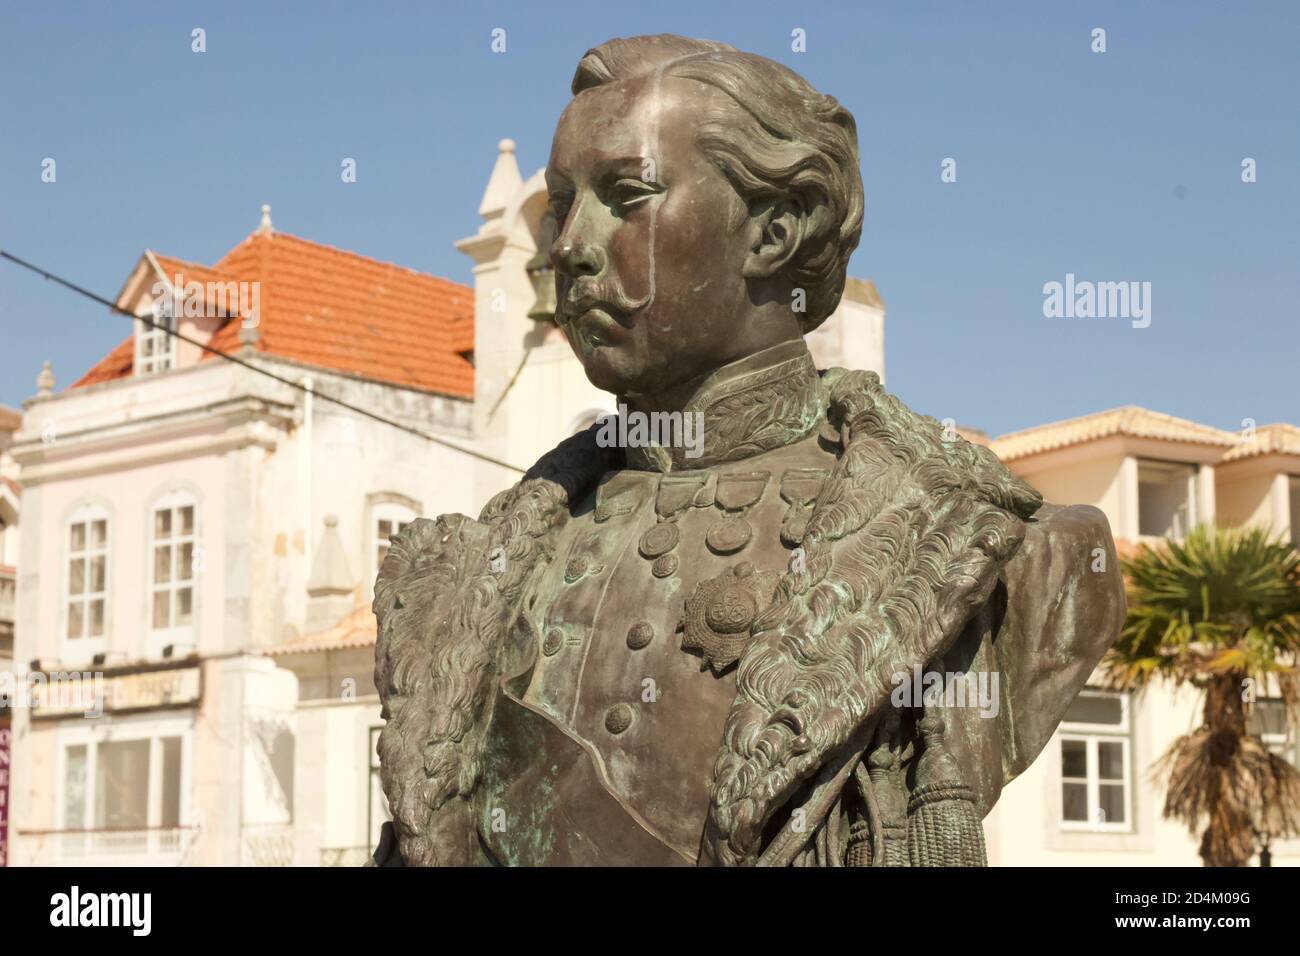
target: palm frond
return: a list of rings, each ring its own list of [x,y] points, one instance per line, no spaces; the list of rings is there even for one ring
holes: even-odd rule
[[[1200,852],[1206,865],[1240,866],[1252,859],[1259,840],[1300,835],[1300,771],[1269,751],[1258,737],[1249,733],[1247,719],[1259,688],[1278,687],[1293,731],[1300,723],[1300,678],[1295,671],[1300,644],[1300,553],[1257,528],[1224,530],[1200,526],[1183,541],[1167,540],[1122,562],[1128,585],[1128,614],[1120,636],[1101,664],[1111,685],[1124,689],[1140,688],[1157,681],[1194,685],[1205,691],[1203,724],[1175,742],[1154,768],[1168,783],[1164,816],[1183,821],[1194,834],[1203,828]]]

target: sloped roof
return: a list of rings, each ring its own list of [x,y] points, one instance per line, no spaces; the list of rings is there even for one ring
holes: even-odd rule
[[[22,412],[4,405],[0,404],[0,430],[9,431],[14,431],[21,427],[22,419]]]
[[[377,627],[375,615],[369,604],[359,606],[345,616],[333,627],[324,631],[298,636],[266,649],[265,654],[273,656],[365,648],[376,644]]]
[[[93,366],[80,378],[69,387],[75,388],[129,376],[133,370],[134,347],[134,336],[128,336],[125,340],[117,345],[102,359]]]
[[[1110,410],[1014,432],[992,440],[990,448],[1004,461],[1075,445],[1116,435],[1225,447],[1234,446],[1240,440],[1236,434],[1136,406],[1126,406]]]
[[[175,283],[178,277],[182,285],[191,282],[205,284],[209,282],[223,282],[237,281],[237,277],[203,265],[176,258],[154,253],[153,257],[168,282]]]
[[[1272,453],[1300,456],[1300,427],[1285,423],[1277,423],[1259,427],[1256,431],[1253,440],[1241,441],[1224,455],[1223,461],[1228,462]]]
[[[473,292],[468,286],[279,232],[259,229],[210,267],[163,255],[152,255],[169,283],[179,275],[185,283],[259,282],[258,352],[369,379],[464,398],[473,397],[473,366],[462,353],[473,349]],[[133,342],[129,337],[77,381],[73,387],[124,377],[133,371]],[[217,329],[208,345],[226,354],[239,351],[241,321],[233,317]],[[209,353],[201,360],[216,360]]]

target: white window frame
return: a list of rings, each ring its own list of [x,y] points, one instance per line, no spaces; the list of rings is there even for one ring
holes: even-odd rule
[[[1200,521],[1198,493],[1199,469],[1193,464],[1185,462],[1165,461],[1156,459],[1138,458],[1136,479],[1137,527],[1139,539],[1158,540],[1164,535],[1154,535],[1141,531],[1143,473],[1153,477],[1158,477],[1170,484],[1179,473],[1186,473],[1185,508],[1181,520],[1176,508],[1172,518],[1168,536],[1177,541],[1182,541],[1190,530]],[[1180,520],[1185,521],[1185,528],[1178,528]]]
[[[1062,721],[1058,736],[1060,743],[1057,753],[1059,807],[1057,813],[1057,825],[1062,831],[1083,832],[1132,833],[1134,829],[1131,693],[1085,688],[1079,692],[1079,697],[1119,698],[1121,706],[1121,719],[1118,725]],[[1120,742],[1123,773],[1122,782],[1125,822],[1119,823],[1098,820],[1097,813],[1101,808],[1098,744],[1102,742]],[[1082,821],[1064,819],[1064,788],[1067,783],[1086,783],[1088,820]],[[1064,745],[1066,741],[1084,742],[1086,750],[1086,776],[1083,781],[1064,777]]]
[[[191,825],[191,777],[193,765],[194,720],[192,716],[168,718],[154,717],[126,718],[105,732],[102,728],[71,726],[61,729],[57,737],[55,794],[58,825],[63,832],[59,836],[58,855],[66,860],[92,862],[97,859],[109,865],[122,858],[135,858],[143,862],[156,862],[156,856],[179,852],[186,845],[185,835]],[[112,743],[128,743],[140,740],[150,741],[147,790],[146,829],[124,831],[100,830],[95,819],[99,746]],[[163,741],[167,738],[180,738],[179,799],[176,832],[161,830],[163,794]],[[77,746],[86,747],[86,782],[81,821],[71,820],[67,816],[68,750]]]
[[[77,506],[64,523],[62,551],[62,584],[60,626],[60,645],[63,649],[63,657],[70,662],[88,661],[96,655],[106,652],[111,625],[112,561],[114,538],[113,518],[108,508],[98,503],[88,503]],[[89,633],[91,602],[97,599],[103,602],[102,632],[96,636]],[[102,557],[104,562],[103,591],[91,591],[91,567],[94,557]],[[80,594],[71,594],[73,557],[86,563]],[[69,635],[74,601],[81,606],[81,633],[75,636]],[[78,524],[86,526],[83,549],[74,552],[72,544],[72,529]],[[103,520],[105,527],[103,548],[92,547],[93,524]]]
[[[370,508],[368,562],[370,569],[369,583],[373,585],[382,562],[380,551],[381,547],[387,554],[387,540],[381,536],[380,525],[381,521],[387,521],[392,524],[391,537],[420,516],[410,505],[390,500],[375,502]]]
[[[176,340],[174,336],[150,325],[144,320],[137,320],[135,340],[134,371],[138,377],[168,370],[176,366]],[[160,326],[175,330],[177,317],[172,314],[170,289],[165,295],[155,300],[147,319]]]
[[[145,609],[145,630],[149,637],[146,654],[160,657],[163,648],[169,644],[195,644],[199,605],[199,567],[201,563],[201,516],[197,495],[183,488],[163,494],[152,501],[146,515],[148,545],[145,556],[147,589]],[[166,545],[170,550],[170,582],[159,583],[155,578],[157,570],[155,548]],[[165,627],[156,627],[154,620],[155,594],[168,591],[169,620]],[[190,591],[190,621],[186,624],[175,623],[178,592],[187,585]],[[163,510],[172,511],[172,534],[163,542],[157,536],[156,514]],[[180,550],[187,542],[191,547],[190,578],[183,580],[177,578]],[[179,511],[186,506],[192,508],[193,516],[190,535],[179,533]]]
[[[1282,757],[1300,768],[1300,742],[1293,740],[1289,732],[1290,728],[1289,722],[1282,733],[1271,733],[1265,732],[1258,734],[1260,741],[1272,752]],[[1279,706],[1285,708],[1285,701],[1279,697],[1260,697],[1252,705],[1252,709],[1266,704]],[[1248,716],[1248,732],[1253,733],[1250,724],[1250,718],[1253,714]]]

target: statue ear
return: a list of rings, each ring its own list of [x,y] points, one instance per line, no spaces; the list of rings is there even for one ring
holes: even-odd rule
[[[751,234],[750,251],[743,265],[742,274],[747,279],[769,278],[779,273],[796,253],[803,242],[807,220],[804,210],[797,201],[787,198],[761,201],[752,208],[748,228]]]

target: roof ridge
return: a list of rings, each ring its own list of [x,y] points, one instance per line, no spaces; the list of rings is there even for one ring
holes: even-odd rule
[[[1107,415],[1125,412],[1131,409],[1140,409],[1141,406],[1129,404],[1059,420],[1039,424],[1000,435],[992,440],[997,441],[1019,437],[1048,429],[1061,427],[1101,417]]]
[[[176,256],[160,252],[157,250],[146,248],[145,252],[152,255],[157,258],[165,258],[176,262],[186,266],[196,267],[211,272],[219,271],[215,265],[209,265],[195,260],[191,260]]]
[[[367,254],[314,240],[283,231],[277,230],[271,234],[253,232],[225,254],[218,263],[224,261],[244,245],[256,240],[273,241],[278,238],[283,238],[332,253],[345,256],[372,264],[386,270],[396,270],[423,279],[429,279],[455,286],[469,293],[473,292],[472,287],[456,280],[396,263],[384,261]]]
[[[1130,424],[1132,415],[1149,416],[1166,421],[1190,426],[1198,430],[1236,439],[1238,433],[1190,419],[1134,404],[1128,404],[1065,419],[1044,423],[1000,435],[994,440],[999,442],[1088,421],[1099,420],[1109,415],[1121,415],[1123,424]]]

